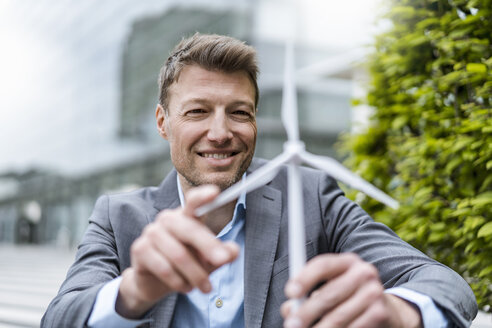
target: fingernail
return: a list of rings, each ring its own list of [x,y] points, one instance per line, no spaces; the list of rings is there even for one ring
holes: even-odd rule
[[[297,317],[289,317],[284,323],[284,328],[300,328],[302,327],[302,323],[300,319]]]
[[[286,293],[288,297],[294,297],[294,298],[302,296],[301,295],[302,289],[299,283],[293,282],[289,282],[286,287]]]
[[[203,282],[200,286],[200,290],[201,288],[202,292],[206,293],[210,292],[212,288],[211,289],[211,285],[209,281],[207,281]]]
[[[234,252],[239,252],[240,250],[240,248],[238,244],[234,242],[227,242],[230,246]]]
[[[212,255],[214,262],[219,263],[221,263],[227,261],[229,258],[229,253],[225,250],[221,248],[217,248],[213,251]]]

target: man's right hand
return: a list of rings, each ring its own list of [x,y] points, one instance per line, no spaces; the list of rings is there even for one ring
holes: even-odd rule
[[[204,293],[210,292],[212,288],[208,277],[210,273],[219,267],[234,260],[239,255],[239,247],[233,243],[224,243],[217,239],[210,229],[193,215],[196,209],[214,199],[221,192],[217,187],[208,185],[191,189],[186,195],[186,203],[184,207],[172,210],[164,210],[157,215],[155,220],[144,229],[141,236],[135,240],[131,247],[131,267],[122,272],[122,279],[116,303],[116,311],[125,318],[136,319],[142,317],[157,301],[173,291],[186,293],[197,287]]]

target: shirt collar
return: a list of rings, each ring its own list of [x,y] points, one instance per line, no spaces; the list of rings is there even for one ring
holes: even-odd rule
[[[242,192],[239,197],[236,203],[233,218],[235,218],[238,206],[242,204],[245,210],[246,208],[246,193]],[[182,189],[179,178],[179,176],[177,173],[177,186],[179,198],[182,207],[185,203],[184,195]],[[245,183],[246,176],[246,172],[245,172],[242,177],[241,182],[242,184]]]

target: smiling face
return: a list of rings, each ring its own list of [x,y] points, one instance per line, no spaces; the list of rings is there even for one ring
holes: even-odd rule
[[[255,115],[255,88],[245,72],[239,72],[227,73],[207,70],[197,65],[190,65],[183,68],[177,81],[172,84],[169,90],[168,111],[166,115],[162,106],[158,105],[156,112],[157,125],[161,136],[169,141],[172,161],[177,171],[184,192],[191,187],[206,184],[214,184],[223,190],[238,181],[249,166],[254,153],[257,131]]]

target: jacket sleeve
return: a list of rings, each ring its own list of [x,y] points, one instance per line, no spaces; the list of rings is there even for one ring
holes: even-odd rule
[[[66,279],[60,288],[58,294],[51,302],[41,321],[41,327],[85,327],[89,317],[99,289],[107,282],[120,275],[120,268],[114,235],[109,218],[109,196],[101,196],[96,203],[94,210],[89,220],[88,228],[81,243],[78,248],[75,261],[68,271]]]
[[[344,197],[343,193],[337,186],[335,181],[329,177],[324,177],[319,182],[318,193],[322,211],[321,215],[325,220],[325,231],[330,250],[334,252],[352,252],[358,254],[362,259],[375,265],[379,272],[381,280],[385,288],[403,287],[429,296],[442,311],[454,327],[469,327],[477,312],[477,305],[473,292],[463,278],[447,267],[435,261],[402,240],[386,226],[376,222],[356,204]]]

